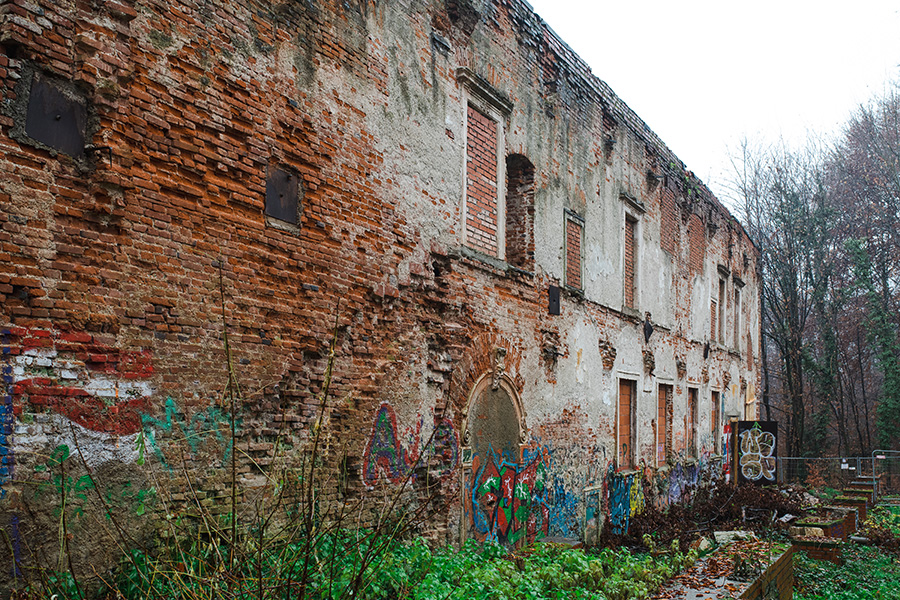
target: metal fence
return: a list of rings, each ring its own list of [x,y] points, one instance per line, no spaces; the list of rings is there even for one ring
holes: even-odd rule
[[[855,480],[871,478],[875,474],[879,480],[878,491],[879,495],[900,495],[900,455],[896,454],[890,455],[880,454],[875,456],[814,458],[810,457],[777,457],[777,475],[779,483],[798,483],[810,488],[832,488],[839,491],[848,486]]]

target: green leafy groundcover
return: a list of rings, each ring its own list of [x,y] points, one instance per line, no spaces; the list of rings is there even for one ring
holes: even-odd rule
[[[422,539],[405,543],[392,543],[365,571],[364,583],[357,594],[347,594],[360,567],[357,558],[365,551],[356,542],[348,546],[345,539],[333,538],[318,549],[310,583],[306,590],[307,598],[432,599],[462,600],[485,599],[555,599],[626,600],[646,598],[666,580],[696,560],[696,552],[680,553],[676,547],[662,556],[635,555],[624,549],[605,549],[591,553],[550,544],[538,544],[510,555],[504,548],[491,544],[480,545],[470,542],[458,551],[449,548],[431,549]],[[208,597],[210,592],[237,598],[257,598],[261,580],[267,598],[295,598],[302,560],[288,548],[281,547],[278,552],[262,559],[262,568],[250,561],[244,564],[245,572],[232,574],[228,583],[212,573],[205,573],[202,564],[179,564],[175,568],[142,554],[136,554],[123,564],[118,583],[118,592],[128,599],[159,597],[174,599]]]
[[[900,600],[900,563],[895,556],[875,547],[849,545],[843,550],[844,564],[839,566],[827,561],[811,560],[803,553],[795,554],[795,574],[798,584],[798,591],[794,595],[794,600]]]

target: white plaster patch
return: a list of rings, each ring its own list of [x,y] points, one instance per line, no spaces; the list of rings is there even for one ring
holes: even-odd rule
[[[63,445],[67,445],[72,456],[80,450],[89,467],[96,468],[110,461],[117,461],[130,464],[138,461],[137,439],[140,434],[116,435],[92,431],[79,425],[60,415],[51,414],[42,423],[24,424],[17,421],[15,439],[16,452],[26,453],[31,452],[45,452],[48,447],[53,448]]]
[[[84,389],[93,395],[100,397],[125,399],[149,396],[153,393],[149,382],[143,381],[124,381],[103,377],[93,377],[85,383]]]

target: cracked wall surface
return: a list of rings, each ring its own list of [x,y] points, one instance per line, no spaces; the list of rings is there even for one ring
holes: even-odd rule
[[[426,457],[438,476],[439,500],[425,527],[438,542],[457,543],[467,536],[515,543],[544,536],[585,537],[607,523],[619,530],[646,503],[678,502],[704,475],[719,477],[725,418],[755,418],[759,352],[758,253],[738,222],[650,129],[520,0],[392,2],[152,0],[9,0],[0,10],[0,284],[4,399],[0,427],[0,526],[38,547],[53,540],[52,522],[26,484],[58,447],[75,454],[75,438],[120,488],[117,499],[137,519],[185,501],[190,478],[176,466],[185,457],[208,506],[224,504],[223,460],[238,451],[240,479],[249,489],[260,484],[285,441],[298,449],[308,440],[333,341],[336,348],[327,422],[346,479],[334,498],[361,498],[404,480]],[[35,72],[50,78],[83,109],[84,153],[74,156],[30,136],[24,126]],[[479,189],[479,202],[489,207],[495,191],[494,244],[467,240],[474,152],[493,147],[496,182]],[[619,381],[635,381],[633,472],[618,470],[616,428]],[[266,215],[267,176],[295,177],[297,223]],[[223,336],[225,330],[242,396],[236,440],[224,434],[223,391],[228,378]],[[662,464],[655,432],[659,385],[672,385],[671,424]],[[626,222],[634,230],[634,289],[625,294]],[[726,288],[722,340],[712,332],[721,281]],[[514,421],[475,433],[479,413]],[[489,121],[477,144],[469,144],[473,113]],[[577,250],[567,250],[567,222],[582,224]],[[711,424],[713,391],[720,393],[722,424]],[[689,389],[697,390],[697,414],[687,419]],[[147,464],[166,474],[165,482],[148,480]],[[512,481],[526,485],[520,499],[504,487]],[[551,288],[558,288],[559,314],[551,314]],[[580,253],[580,278],[565,272]],[[98,543],[84,545],[81,561],[93,555]]]

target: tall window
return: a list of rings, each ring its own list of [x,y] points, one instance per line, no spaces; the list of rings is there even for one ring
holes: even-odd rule
[[[688,455],[695,457],[697,456],[696,431],[697,408],[698,392],[697,388],[688,388],[688,404],[685,419],[685,431],[687,446],[686,450]]]
[[[724,279],[719,279],[718,298],[718,321],[719,325],[718,330],[718,342],[725,345],[726,317],[726,306],[725,283]]]
[[[533,233],[534,211],[534,167],[527,157],[519,154],[511,154],[506,159],[506,179],[507,183],[505,213],[506,211],[506,237],[505,252],[506,260],[510,265],[531,272],[534,267],[534,237]]]
[[[671,409],[673,390],[672,385],[664,384],[660,384],[658,391],[658,400],[656,426],[657,460],[657,466],[663,466],[667,461],[670,449],[671,415]]]
[[[635,308],[637,251],[636,238],[637,221],[629,216],[626,216],[625,223],[624,248],[624,305],[629,308]]]
[[[565,284],[571,288],[578,289],[583,289],[582,274],[582,253],[584,220],[576,214],[567,210],[565,213],[565,233],[566,237],[565,252]]]
[[[499,129],[497,120],[469,104],[467,115],[466,208],[465,221],[465,233],[467,245],[486,254],[500,256],[500,251],[498,225],[500,221],[498,200],[500,172],[498,167]]]
[[[734,295],[734,346],[739,352],[741,345],[740,343],[741,339],[741,320],[742,315],[741,292],[739,287],[735,286]]]
[[[720,450],[720,446],[719,441],[721,437],[720,418],[720,393],[714,390],[711,394],[711,432],[713,443],[713,449],[717,454]]]
[[[617,419],[617,461],[619,469],[624,469],[628,470],[634,468],[634,442],[635,438],[633,424],[634,404],[636,400],[636,381],[620,380]]]

